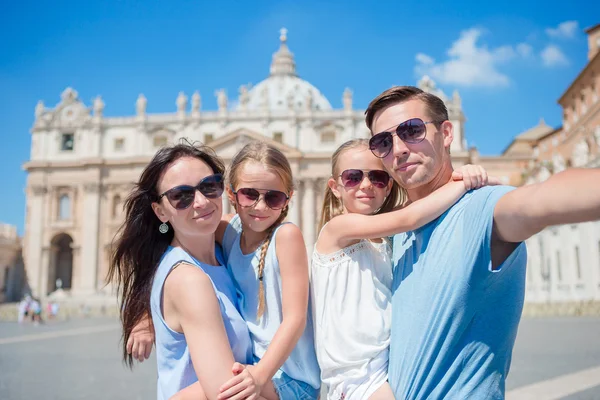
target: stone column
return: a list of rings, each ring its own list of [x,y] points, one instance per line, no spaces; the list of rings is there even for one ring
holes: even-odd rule
[[[44,211],[46,208],[44,202],[48,201],[47,190],[45,186],[36,185],[31,187],[28,196],[28,201],[29,205],[28,210],[29,215],[27,219],[26,231],[27,241],[27,252],[25,255],[25,267],[27,271],[27,276],[34,296],[44,296],[46,295],[42,280],[43,276],[42,253],[42,249],[44,246],[43,239],[45,215]]]
[[[304,185],[302,207],[303,214],[302,217],[302,229],[307,250],[311,251],[315,241],[315,222],[316,218],[315,211],[314,184],[314,179],[304,179]]]
[[[91,294],[95,292],[98,269],[98,249],[100,205],[100,193],[101,187],[98,183],[92,182],[84,184],[83,203],[83,209],[86,214],[82,221],[83,230],[81,244],[81,258],[79,266],[80,271],[78,286],[73,288],[74,293],[76,291],[82,294]]]
[[[300,227],[300,197],[302,193],[301,190],[297,189],[292,196],[289,205],[289,209],[287,219],[291,222]]]
[[[324,198],[325,191],[325,187],[327,180],[326,178],[319,178],[316,182],[316,225],[318,226],[320,220],[322,209]],[[318,231],[315,231],[316,235],[316,239],[318,236]]]
[[[80,246],[74,242],[70,244],[72,252],[72,265],[71,288],[71,292],[75,291],[76,293],[81,287],[81,282],[82,269],[87,268],[81,264],[81,246]]]
[[[579,234],[576,239],[579,245],[579,259],[581,267],[582,276],[579,282],[584,284],[585,288],[583,294],[585,299],[594,299],[599,288],[600,278],[600,269],[594,266],[600,265],[600,262],[594,262],[596,254],[600,257],[600,243],[596,235],[596,231],[600,236],[599,222],[585,222],[578,224]],[[575,271],[577,267],[575,264]]]
[[[293,195],[289,204],[289,209],[288,213],[287,220],[293,223],[298,226],[300,226],[300,204],[302,192],[300,188],[300,166],[298,160],[291,160],[290,164],[292,171],[293,176],[297,178],[294,179],[294,184],[295,190]]]
[[[49,292],[49,278],[50,256],[52,253],[52,246],[45,246],[41,248],[40,269],[40,280],[38,292],[39,296],[42,300],[46,299]]]
[[[525,297],[527,302],[538,302],[543,295],[542,264],[544,260],[540,258],[540,238],[536,235],[526,241],[528,257],[526,271],[526,290]]]
[[[228,198],[226,192],[224,192],[222,196],[222,202],[223,214],[227,214],[232,213],[232,207],[231,206]],[[233,211],[234,213],[235,211],[235,210]]]
[[[97,284],[96,289],[98,293],[102,292],[105,285],[105,280],[109,266],[110,258],[110,245],[104,244],[101,247],[99,244],[99,250],[100,250],[98,255],[99,259],[98,264]]]

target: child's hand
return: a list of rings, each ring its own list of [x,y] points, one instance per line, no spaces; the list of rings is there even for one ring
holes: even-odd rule
[[[218,397],[219,400],[229,399],[234,400],[239,400],[244,399],[251,400],[258,399],[262,388],[260,386],[256,381],[250,372],[248,367],[237,362],[235,362],[232,369],[234,376],[221,387]]]
[[[468,164],[461,167],[454,171],[451,178],[456,181],[462,179],[466,190],[476,189],[488,185],[500,185],[501,183],[499,179],[494,177],[489,177],[485,169],[478,165],[472,165]]]

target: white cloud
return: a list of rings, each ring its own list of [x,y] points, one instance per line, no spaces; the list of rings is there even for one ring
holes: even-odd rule
[[[515,50],[512,46],[506,45],[491,49],[486,46],[477,43],[483,32],[480,28],[472,28],[461,33],[460,37],[455,41],[447,52],[449,59],[443,62],[435,63],[433,58],[425,54],[419,53],[416,57],[417,63],[415,70],[418,75],[428,75],[444,84],[472,87],[478,86],[491,87],[499,87],[508,85],[510,80],[507,75],[498,70],[498,66],[506,63],[523,54],[531,51],[531,46],[524,44]]]
[[[548,28],[544,31],[548,34],[547,35],[553,38],[566,39],[575,37],[576,33],[579,31],[578,21],[566,21],[561,23],[555,28]]]
[[[563,66],[570,64],[567,58],[557,45],[549,45],[541,51],[540,55],[542,59],[543,65],[547,67]]]
[[[492,53],[495,60],[499,62],[506,62],[512,59],[516,56],[516,52],[515,51],[511,46],[507,45],[494,49]]]
[[[532,46],[526,43],[521,43],[516,46],[516,50],[519,55],[523,57],[528,57],[532,54],[533,50]]]
[[[434,63],[434,59],[431,57],[427,55],[422,53],[418,53],[415,58],[416,58],[416,61],[422,64],[426,65],[430,65]]]

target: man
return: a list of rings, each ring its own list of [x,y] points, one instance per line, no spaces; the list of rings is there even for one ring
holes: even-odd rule
[[[505,186],[489,186],[468,193],[438,219],[417,230],[394,236],[394,267],[389,381],[397,399],[503,399],[507,374],[524,300],[526,251],[523,241],[550,225],[582,222],[600,218],[600,185],[590,183],[600,181],[600,170],[571,169],[555,175],[545,182],[516,189]],[[451,181],[453,173],[449,148],[453,139],[453,127],[442,99],[414,87],[392,87],[373,100],[366,111],[366,123],[371,132],[370,147],[394,179],[406,189],[410,203],[419,200]]]

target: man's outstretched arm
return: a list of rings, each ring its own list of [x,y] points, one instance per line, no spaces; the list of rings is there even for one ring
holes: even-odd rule
[[[549,226],[598,220],[600,219],[600,169],[569,169],[553,176],[544,182],[521,187],[506,194],[497,202],[494,211],[494,230],[492,246],[492,254],[495,248],[503,245],[497,242],[512,243],[517,243],[525,240]]]

